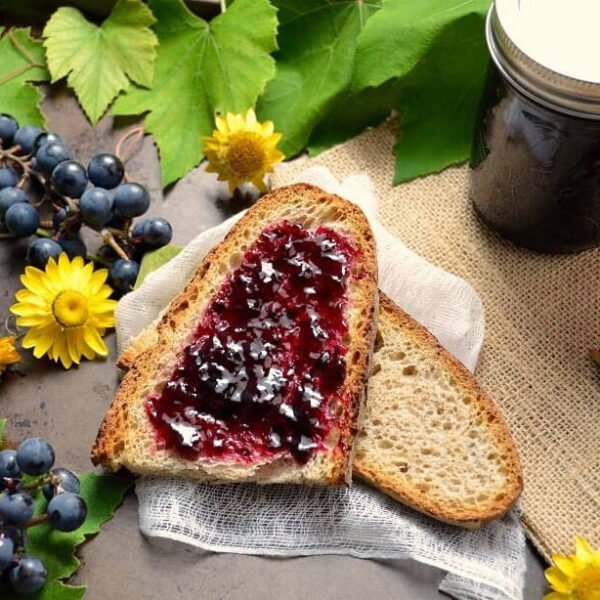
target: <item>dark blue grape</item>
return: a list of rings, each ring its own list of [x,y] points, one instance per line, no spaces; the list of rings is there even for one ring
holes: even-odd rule
[[[32,594],[40,590],[45,584],[47,575],[47,571],[42,561],[36,557],[28,556],[23,556],[14,567],[9,570],[9,581],[15,592],[22,594]]]
[[[5,449],[0,452],[0,478],[7,478],[12,479],[19,478],[22,474],[16,459],[16,451],[12,449]]]
[[[46,176],[50,176],[50,175],[57,165],[64,161],[73,159],[71,152],[64,144],[56,142],[49,142],[49,143],[42,145],[36,153],[36,169]]]
[[[41,133],[41,129],[37,127],[28,125],[18,129],[13,140],[13,145],[17,145],[20,146],[19,154],[24,155],[31,154],[33,150],[35,141]]]
[[[139,265],[136,261],[121,259],[114,262],[109,271],[109,279],[111,284],[114,289],[122,293],[126,293],[132,290],[137,278],[139,271]]]
[[[23,202],[27,202],[27,197],[25,193],[22,189],[13,187],[8,187],[0,190],[0,218],[3,218],[8,208],[15,204]]]
[[[157,217],[147,219],[143,223],[142,234],[142,238],[146,246],[151,249],[159,248],[166,245],[171,241],[173,232],[172,228],[169,222],[163,218]]]
[[[2,519],[15,525],[24,525],[30,520],[34,512],[34,505],[32,497],[28,493],[19,491],[15,492],[4,491],[0,496],[0,515]]]
[[[0,189],[16,186],[19,181],[19,176],[13,168],[9,167],[0,168]]]
[[[18,124],[16,120],[9,115],[2,113],[0,116],[0,138],[3,147],[7,148],[11,143],[16,132],[18,128]]]
[[[50,131],[46,131],[39,134],[36,138],[33,145],[33,153],[36,154],[39,149],[43,146],[49,143],[59,143],[65,145],[65,143],[63,139],[60,135]]]
[[[146,188],[136,183],[126,183],[117,187],[114,193],[114,210],[116,215],[127,218],[132,218],[144,214],[148,209],[150,205],[150,197]]]
[[[77,162],[72,160],[68,160],[60,163],[56,166],[52,172],[51,179],[55,188],[59,193],[71,198],[80,198],[87,186],[88,182],[87,172],[84,166]]]
[[[22,471],[28,475],[35,476],[45,474],[52,468],[55,458],[55,454],[51,445],[46,441],[40,438],[28,438],[21,443],[17,450],[17,461]]]
[[[4,215],[4,219],[7,230],[14,235],[18,237],[26,237],[32,235],[38,228],[40,224],[40,217],[38,211],[30,203],[19,202],[9,207]]]
[[[84,222],[89,226],[95,229],[100,229],[112,219],[113,196],[110,192],[102,188],[97,187],[86,190],[80,201],[80,211]]]
[[[80,490],[80,482],[77,476],[69,470],[64,468],[56,468],[51,471],[51,475],[53,479],[52,483],[47,484],[42,487],[43,493],[47,500],[51,500],[57,491],[58,493],[69,492],[75,494],[79,494]]]
[[[143,232],[143,228],[146,221],[147,220],[143,220],[141,221],[137,221],[133,226],[131,233],[132,238],[141,240],[142,238]]]
[[[92,158],[88,166],[88,173],[90,181],[96,186],[107,189],[112,189],[118,186],[123,180],[125,170],[122,161],[114,155],[106,153],[96,155]]]
[[[85,258],[87,254],[87,249],[82,239],[76,235],[61,235],[58,240],[58,242],[61,247],[66,253],[69,258],[72,259],[78,256]]]
[[[49,502],[47,510],[49,521],[52,527],[59,531],[66,532],[70,532],[79,528],[84,522],[87,515],[87,508],[83,499],[75,493],[66,492],[57,495]]]
[[[0,534],[0,574],[8,567],[12,564],[14,558],[14,554],[15,544],[11,538]]]
[[[40,269],[45,269],[47,263],[50,258],[57,260],[59,256],[63,251],[62,247],[55,241],[47,238],[39,238],[30,243],[27,252],[27,259],[31,265]]]

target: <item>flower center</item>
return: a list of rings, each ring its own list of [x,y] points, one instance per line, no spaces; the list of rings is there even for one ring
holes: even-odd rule
[[[241,179],[250,179],[258,172],[262,169],[266,157],[265,152],[259,140],[255,134],[251,133],[240,133],[231,140],[227,156],[227,160],[232,171]]]
[[[86,323],[88,319],[88,310],[87,301],[84,295],[77,291],[68,290],[60,293],[55,299],[52,306],[53,313],[55,318],[59,324],[66,328],[80,326]]]
[[[588,566],[579,575],[575,592],[574,598],[585,600],[600,600],[600,569],[595,566]]]

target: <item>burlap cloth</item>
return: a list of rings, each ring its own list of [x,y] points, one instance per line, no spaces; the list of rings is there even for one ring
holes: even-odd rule
[[[410,248],[441,267],[469,281],[482,297],[486,311],[486,338],[476,374],[503,411],[517,443],[524,468],[523,525],[536,546],[548,558],[551,553],[572,553],[576,533],[585,536],[593,547],[600,547],[600,369],[590,359],[589,350],[600,342],[600,249],[569,256],[545,256],[514,247],[479,222],[468,199],[468,167],[457,167],[392,188],[394,124],[388,123],[314,158],[303,158],[287,165],[276,173],[274,186],[283,185],[304,169],[315,164],[326,166],[340,179],[361,171],[368,172],[375,183],[380,200],[380,217],[384,225]]]

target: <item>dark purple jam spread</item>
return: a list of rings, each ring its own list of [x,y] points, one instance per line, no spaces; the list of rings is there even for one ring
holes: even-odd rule
[[[290,454],[302,464],[316,451],[323,449],[335,415],[330,414],[331,401],[344,402],[339,393],[345,377],[346,285],[356,251],[345,237],[326,227],[310,230],[288,221],[266,228],[245,254],[239,267],[230,274],[201,317],[189,345],[181,350],[176,368],[162,391],[147,398],[147,413],[155,429],[159,446],[176,450],[183,458],[194,459],[200,456],[246,463],[284,453]]]

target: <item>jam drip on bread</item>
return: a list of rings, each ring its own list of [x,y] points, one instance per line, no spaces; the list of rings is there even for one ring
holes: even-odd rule
[[[316,452],[325,448],[328,436],[336,419],[336,410],[344,401],[340,394],[346,371],[344,339],[349,328],[346,321],[347,285],[351,266],[358,253],[345,236],[327,227],[311,229],[286,221],[266,228],[243,256],[240,266],[230,273],[201,316],[190,342],[179,352],[177,365],[163,389],[146,400],[146,412],[155,430],[158,447],[171,449],[189,460],[204,457],[246,463],[283,454],[290,455],[302,465]]]

